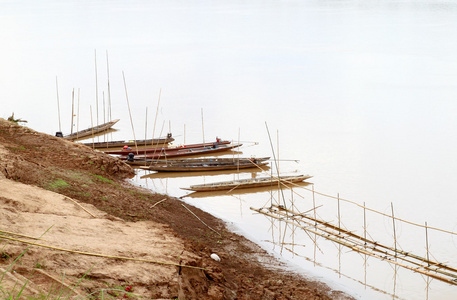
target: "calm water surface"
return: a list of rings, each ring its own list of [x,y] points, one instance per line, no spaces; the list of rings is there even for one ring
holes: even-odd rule
[[[108,119],[108,106],[113,118],[121,119],[110,139],[143,138],[173,132],[177,143],[193,143],[221,138],[244,142],[241,155],[272,156],[272,147],[281,160],[279,167],[282,174],[310,173],[316,191],[354,201],[390,215],[393,205],[396,217],[456,232],[457,166],[457,4],[451,1],[107,1],[0,1],[0,97],[3,119],[11,115],[28,120],[31,128],[51,134],[59,130],[69,134],[71,129],[72,93],[75,89],[74,131]],[[344,250],[339,257],[336,246],[319,239],[320,251],[314,254],[313,244],[306,235],[296,232],[294,242],[306,246],[289,249],[309,259],[302,258],[278,246],[280,226],[253,212],[248,207],[262,207],[278,194],[258,193],[183,199],[228,221],[233,228],[289,262],[292,267],[361,298],[380,299],[451,299],[457,288],[432,279],[428,290],[427,280],[419,275],[370,258],[365,270],[363,257]],[[133,182],[176,196],[187,195],[181,188],[191,184],[252,176],[252,174],[158,178],[142,177],[148,173],[140,171]],[[457,266],[457,240],[446,235],[430,233],[430,250],[438,259]],[[421,255],[426,253],[424,232],[399,223],[396,234],[402,247]],[[369,216],[367,231],[393,241],[391,220]],[[343,206],[341,212],[344,225],[360,232],[364,222],[359,209]],[[336,200],[319,197],[319,215],[327,220],[337,222]],[[299,188],[297,195],[285,194],[305,210],[312,208],[312,194]],[[58,83],[60,122],[58,117],[56,79]]]

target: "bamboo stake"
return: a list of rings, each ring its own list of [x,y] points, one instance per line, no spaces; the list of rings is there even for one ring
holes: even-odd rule
[[[144,145],[146,148],[147,144],[147,140],[146,142],[147,136],[147,129],[148,113],[148,107],[146,107],[145,125],[145,145]],[[146,164],[146,159],[145,162]]]
[[[97,60],[96,49],[94,49],[95,67],[95,74],[96,92],[96,116],[97,126],[99,125],[99,121],[98,116],[99,116],[98,105],[98,83]]]
[[[316,219],[316,207],[315,198],[314,187],[314,183],[312,186],[312,191],[313,205],[314,215],[314,219]],[[317,222],[315,222],[315,225],[317,225]]]
[[[161,90],[160,88],[159,93],[158,101],[157,105],[155,117],[153,128],[152,137],[152,146],[153,144],[153,139],[154,139],[156,123],[158,115],[159,108],[161,95]]]
[[[278,181],[280,181],[280,179],[279,168],[278,163],[276,159],[276,155],[275,155],[273,146],[270,134],[267,123],[266,121],[265,124],[269,139],[271,148],[273,155],[277,172],[278,177]],[[283,203],[284,207],[286,207],[285,198],[282,192],[281,186],[282,185],[278,184],[279,189],[282,195]]]
[[[74,118],[73,120],[74,116],[74,89],[73,87],[72,96],[72,109],[71,124],[71,134],[73,134],[73,128]],[[77,137],[78,139],[78,136]]]
[[[125,91],[126,97],[129,113],[131,124],[132,129],[134,137],[135,144],[135,148],[138,154],[138,147],[136,139],[134,127],[131,112],[129,102],[126,83],[124,72],[125,71],[122,71],[124,84]]]
[[[429,248],[428,237],[427,222],[425,222],[425,227],[426,239],[426,243],[427,257],[427,261],[429,261]],[[430,263],[428,263],[428,266],[430,266]]]
[[[79,132],[79,122],[80,106],[80,88],[78,88],[78,96],[77,111],[77,132]]]
[[[364,239],[366,240],[367,227],[366,226],[366,216],[365,201],[363,204],[364,222],[363,228],[364,230]],[[367,284],[367,255],[364,255],[364,279],[365,287]],[[367,243],[365,240],[364,245],[365,249],[367,244]]]
[[[111,111],[111,99],[110,82],[110,78],[109,65],[108,56],[108,52],[106,49],[106,56],[107,74],[107,79],[108,97],[108,121],[110,121],[112,120]]]
[[[61,132],[61,126],[60,109],[60,102],[59,98],[58,83],[58,78],[56,75],[56,86],[57,100],[58,114],[59,128],[59,132]]]
[[[392,218],[393,226],[394,242],[395,255],[396,257],[397,249],[397,241],[396,237],[395,222],[394,211],[393,207],[393,203],[391,202]]]
[[[341,233],[341,223],[340,208],[340,193],[338,193],[338,229],[340,230],[339,232]]]
[[[204,144],[205,142],[205,138],[204,127],[204,123],[203,119],[204,121],[203,114],[203,108],[201,108],[201,114],[202,126],[203,142]]]
[[[106,56],[107,74],[107,81],[108,99],[108,112],[107,110],[108,117],[108,121],[112,121],[111,100],[110,80],[109,63],[108,56],[108,52],[106,49]],[[112,138],[112,132],[111,134],[111,140]],[[108,139],[107,140],[108,142]]]
[[[103,123],[104,123],[108,122],[106,120],[106,115],[105,98],[105,94],[103,90],[102,92],[103,108]],[[107,145],[108,148],[108,140],[106,135],[105,133],[103,136],[104,141],[106,141]],[[109,130],[108,127],[105,131],[106,134]]]
[[[366,240],[367,229],[366,222],[366,216],[365,201],[363,205],[364,219],[364,223],[363,227],[364,231],[364,239]],[[365,243],[366,245],[366,242]]]
[[[93,116],[92,111],[92,107],[90,104],[90,108],[91,124],[92,138],[93,148],[95,148],[94,143],[95,135],[94,137],[93,122]]]
[[[314,219],[316,219],[316,207],[315,198],[314,187],[314,183],[312,186],[312,191],[313,207]],[[314,246],[313,261],[314,266],[316,266],[316,250],[317,242]],[[317,227],[317,222],[314,222],[315,230]],[[317,241],[317,236],[315,233],[315,238]]]

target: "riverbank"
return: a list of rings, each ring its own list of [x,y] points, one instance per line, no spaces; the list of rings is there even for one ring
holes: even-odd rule
[[[121,297],[154,299],[352,299],[339,291],[333,291],[323,283],[283,270],[281,263],[249,240],[230,231],[222,221],[175,198],[141,189],[128,183],[125,179],[134,176],[134,170],[118,159],[93,150],[85,146],[34,131],[28,128],[0,119],[0,237],[0,274],[7,272],[0,284],[2,293],[17,293],[25,286],[24,294],[57,295],[62,292],[88,297],[117,299]],[[211,254],[217,254],[221,261],[211,259]],[[28,248],[31,243],[42,245]]]

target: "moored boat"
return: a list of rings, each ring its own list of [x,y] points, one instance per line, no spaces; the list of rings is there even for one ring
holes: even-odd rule
[[[64,136],[62,136],[66,139],[71,140],[75,140],[83,138],[87,138],[89,136],[95,135],[104,131],[106,131],[116,124],[119,120],[120,119],[116,119],[109,122],[108,122],[92,127]]]
[[[131,146],[129,147],[138,146],[162,146],[170,143],[176,140],[173,138],[171,132],[165,137],[161,137],[152,139],[134,140],[122,140],[114,141],[87,143],[82,143],[90,148],[98,149],[120,148],[124,146]]]
[[[226,145],[232,143],[229,141],[223,141],[218,139],[214,142],[201,143],[181,145],[177,146],[161,147],[145,148],[135,149],[129,148],[118,150],[113,150],[103,151],[104,153],[114,155],[127,155],[130,153],[137,155],[141,154],[144,155],[151,153],[156,153],[169,151],[171,152],[182,149],[192,149],[196,148],[209,147],[216,148],[222,145]]]
[[[154,163],[148,166],[142,166],[139,168],[153,171],[164,172],[185,172],[227,170],[233,170],[249,168],[260,167],[267,165],[269,157],[265,157],[263,158],[216,158],[200,159],[174,160],[169,160],[164,163]]]
[[[300,182],[310,178],[313,176],[307,175],[296,175],[294,176],[266,177],[253,178],[237,180],[218,182],[211,183],[198,185],[193,185],[188,188],[181,188],[181,189],[193,191],[197,192],[210,191],[215,191],[237,189],[268,186],[271,185],[271,186],[280,184],[288,184],[296,182]]]
[[[215,161],[220,162],[231,162],[241,160],[239,161],[244,161],[251,160],[259,162],[265,161],[270,159],[270,157],[259,157],[261,158],[253,157],[214,157],[205,157],[203,158],[190,158],[178,159],[174,158],[168,159],[152,159],[136,160],[132,162],[128,161],[127,163],[131,165],[148,166],[154,164],[182,163],[199,162],[211,162]]]
[[[123,155],[119,156],[120,159],[124,159],[132,161],[139,160],[144,162],[145,159],[164,159],[174,157],[181,157],[201,155],[211,154],[231,150],[238,147],[242,146],[241,142],[240,144],[225,144],[214,146],[208,146],[197,148],[178,148],[170,150],[164,151],[158,151],[150,153],[138,155],[134,155],[132,152],[127,155]]]

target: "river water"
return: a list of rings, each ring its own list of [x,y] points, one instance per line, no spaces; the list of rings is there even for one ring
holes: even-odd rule
[[[457,166],[457,2],[441,0],[329,1],[259,1],[122,1],[24,1],[0,1],[0,97],[3,119],[12,114],[28,121],[27,126],[51,134],[86,128],[111,118],[120,119],[109,139],[136,139],[173,133],[177,144],[211,141],[218,137],[243,143],[239,156],[275,156],[279,158],[279,171],[284,174],[310,173],[314,190],[336,198],[316,197],[319,216],[334,223],[338,222],[337,197],[413,222],[456,232]],[[370,257],[366,264],[363,256],[338,247],[322,238],[318,239],[318,251],[306,234],[254,213],[249,207],[259,208],[283,197],[278,194],[261,191],[255,193],[182,198],[186,201],[227,221],[233,229],[247,236],[300,272],[328,283],[361,299],[451,299],[457,292],[457,287],[434,280]],[[457,243],[455,237],[430,231],[427,244],[425,230],[397,221],[394,236],[392,219],[369,215],[366,226],[369,233],[386,239],[388,244],[424,256],[429,252],[438,260],[457,267]],[[188,195],[181,187],[199,183],[254,176],[254,173],[159,177],[140,170],[132,182],[177,197]],[[360,207],[343,204],[340,209],[341,222],[351,230],[363,232],[364,220]],[[310,186],[285,192],[284,199],[292,200],[304,211],[314,207]],[[286,237],[292,240],[287,248],[278,244]]]

